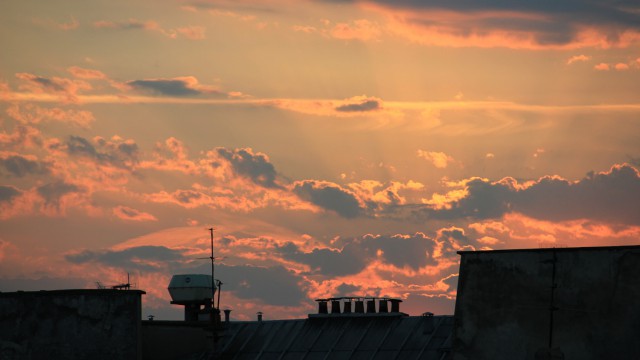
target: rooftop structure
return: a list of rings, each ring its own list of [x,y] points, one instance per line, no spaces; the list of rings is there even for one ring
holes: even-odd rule
[[[640,246],[620,246],[614,247],[558,248],[484,251],[460,251],[461,257],[455,315],[456,320],[453,347],[453,359],[584,359],[631,359],[640,354],[640,307]]]

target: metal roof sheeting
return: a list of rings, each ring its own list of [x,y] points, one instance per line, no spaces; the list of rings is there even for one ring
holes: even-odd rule
[[[309,360],[320,359],[407,359],[442,360],[447,358],[451,345],[453,322],[453,316],[421,316],[417,317],[401,316],[330,316],[312,317],[308,319],[249,322],[231,322],[219,344],[217,358],[224,359],[267,359],[272,360],[305,359]]]

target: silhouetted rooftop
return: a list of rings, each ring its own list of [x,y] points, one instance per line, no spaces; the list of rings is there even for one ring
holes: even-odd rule
[[[245,322],[231,322],[225,336],[221,340],[218,350],[219,358],[224,359],[356,359],[444,359],[448,355],[451,343],[453,324],[453,316],[419,316],[415,317],[403,316],[312,316],[307,319]]]
[[[465,250],[457,251],[458,254],[485,253],[495,253],[518,252],[535,252],[558,251],[567,251],[571,252],[597,250],[597,251],[610,250],[640,249],[640,245],[625,245],[621,246],[605,246],[583,247],[547,247],[535,248],[513,249],[482,250]]]

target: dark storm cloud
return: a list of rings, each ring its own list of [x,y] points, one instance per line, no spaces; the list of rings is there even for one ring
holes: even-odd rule
[[[407,266],[416,270],[421,267],[429,265],[434,265],[436,262],[433,256],[436,244],[434,240],[421,233],[417,233],[413,235],[373,236],[365,236],[360,244],[362,251],[366,252],[373,256],[380,250],[385,261],[398,267],[403,267]]]
[[[99,139],[96,144],[101,148],[99,149],[88,140],[82,137],[71,135],[66,142],[67,152],[71,155],[84,157],[92,159],[101,164],[109,164],[120,168],[129,169],[138,161],[138,145],[132,142],[123,142],[118,144],[110,143],[103,139]]]
[[[368,254],[361,253],[353,246],[348,245],[344,248],[340,250],[332,249],[314,249],[310,252],[303,252],[291,242],[285,245],[276,249],[284,258],[308,265],[312,270],[310,272],[322,274],[328,276],[339,276],[359,273],[366,265]]]
[[[640,202],[640,175],[636,169],[626,164],[613,167],[609,172],[597,173],[590,173],[580,181],[572,182],[556,177],[545,177],[523,189],[519,189],[508,181],[490,182],[483,180],[473,180],[468,183],[468,196],[454,203],[451,209],[425,211],[431,218],[449,219],[465,217],[480,219],[497,218],[508,212],[517,212],[539,219],[553,221],[562,221],[580,219],[590,219],[599,221],[640,225],[640,212],[637,207]]]
[[[327,182],[312,180],[303,180],[295,183],[292,191],[301,198],[327,210],[331,210],[346,218],[355,218],[363,213],[360,203],[354,193],[335,184]]]
[[[273,165],[269,161],[268,157],[261,153],[253,153],[252,149],[248,148],[244,148],[231,150],[224,148],[216,148],[218,155],[227,160],[232,167],[235,173],[249,178],[255,183],[264,187],[271,188],[282,188],[276,181],[277,174]]]
[[[276,247],[276,251],[286,259],[307,265],[311,268],[311,273],[332,276],[354,275],[360,272],[372,261],[380,257],[387,263],[399,268],[408,267],[415,270],[430,265],[435,265],[434,252],[436,245],[436,241],[421,233],[417,233],[413,235],[397,235],[377,236],[367,235],[361,238],[348,241],[342,249],[314,249],[309,252],[305,252],[290,242],[283,247]],[[447,248],[455,255],[455,250]]]
[[[0,159],[0,170],[4,170],[4,172],[10,175],[18,177],[22,177],[33,174],[43,174],[48,173],[48,165],[39,161],[30,159],[20,155],[12,155]]]
[[[16,188],[12,186],[8,186],[0,185],[0,202],[8,202],[22,193],[21,191]]]
[[[46,204],[51,205],[57,206],[63,196],[72,193],[80,192],[83,190],[75,185],[60,181],[55,182],[49,183],[36,188],[37,193],[44,198]]]
[[[468,36],[474,34],[483,34],[489,31],[531,33],[539,45],[562,45],[577,40],[577,32],[587,27],[596,27],[606,36],[608,41],[616,42],[622,34],[629,30],[636,31],[640,30],[640,2],[627,0],[619,1],[608,1],[604,0],[586,1],[577,0],[559,1],[546,0],[542,1],[519,0],[511,1],[496,0],[488,1],[458,0],[449,1],[445,0],[373,0],[374,3],[391,10],[403,10],[408,14],[406,21],[419,26],[441,26],[457,36]],[[453,21],[442,16],[433,16],[441,12],[449,12],[467,15],[479,14],[477,16],[463,20]]]
[[[357,294],[361,293],[361,291],[360,287],[354,285],[343,283],[337,287],[335,296],[337,297],[344,296],[354,296],[352,295]]]
[[[65,256],[66,261],[77,264],[90,263],[100,263],[129,270],[156,271],[162,269],[166,266],[176,265],[174,263],[183,259],[183,253],[179,250],[172,249],[162,246],[142,246],[119,250],[93,251],[86,250],[82,252],[73,254],[69,254]]]
[[[381,105],[379,101],[374,99],[367,99],[360,102],[356,103],[342,105],[335,108],[336,111],[343,112],[364,112],[376,110],[380,109]]]
[[[216,266],[216,279],[220,279],[223,283],[222,288],[222,302],[224,305],[224,295],[225,291],[232,291],[235,296],[242,299],[251,300],[259,300],[269,305],[282,306],[296,306],[306,299],[306,295],[301,289],[300,283],[301,279],[291,272],[281,266],[267,267],[258,267],[246,265],[233,266],[222,264]],[[189,272],[208,274],[211,268],[206,265],[201,265],[195,268],[188,269]]]

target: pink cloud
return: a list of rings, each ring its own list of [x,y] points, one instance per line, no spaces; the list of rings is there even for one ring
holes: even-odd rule
[[[567,65],[570,65],[577,62],[583,62],[587,61],[592,57],[584,55],[580,54],[582,55],[577,55],[573,56],[568,59],[567,60]]]
[[[25,124],[38,124],[44,122],[66,122],[84,128],[88,128],[90,124],[95,121],[95,117],[90,111],[82,110],[66,110],[59,108],[46,108],[31,104],[22,105],[14,104],[7,109],[7,114],[12,118]]]
[[[201,40],[205,39],[205,28],[201,26],[187,26],[189,27],[185,27],[177,28],[176,31],[181,35],[188,39],[195,40]]]
[[[67,71],[75,77],[77,78],[90,80],[93,79],[107,79],[107,75],[98,70],[89,69],[83,68],[77,66],[73,66],[68,68],[67,67]]]
[[[337,23],[329,32],[330,36],[337,39],[346,40],[352,40],[367,41],[378,40],[382,32],[379,25],[366,19],[361,19],[348,23]]]
[[[190,40],[201,40],[205,38],[205,28],[201,26],[190,26],[180,27],[173,29],[165,29],[157,22],[152,20],[142,21],[134,18],[124,21],[115,21],[101,20],[93,23],[93,27],[100,29],[129,30],[142,30],[155,32],[159,33],[168,38],[172,39],[176,39],[179,35]]]
[[[51,94],[58,95],[63,101],[73,103],[79,102],[79,92],[83,90],[88,90],[92,89],[90,84],[81,80],[72,80],[64,78],[55,77],[49,78],[39,76],[27,73],[17,73],[16,77],[23,81],[20,88],[37,94]]]
[[[618,63],[614,65],[615,70],[622,71],[627,70],[629,69],[629,65],[624,63]]]
[[[595,64],[594,69],[597,70],[602,71],[606,71],[610,70],[610,65],[605,63],[600,63],[596,65]]]

